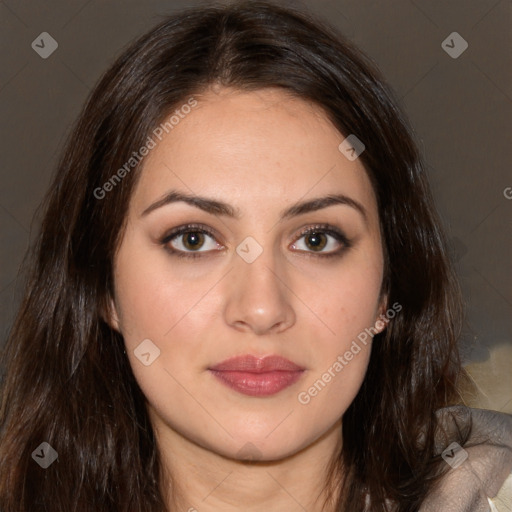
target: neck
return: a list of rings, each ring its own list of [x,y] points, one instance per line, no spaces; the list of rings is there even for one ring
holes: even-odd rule
[[[270,461],[261,460],[249,461],[230,459],[194,443],[169,427],[154,426],[163,465],[162,486],[170,512],[237,512],[242,508],[246,512],[292,510],[314,512],[334,512],[336,496],[326,488],[326,484],[332,476],[330,466],[334,453],[339,454],[341,447],[341,423],[339,422],[310,445],[296,453],[283,459]]]

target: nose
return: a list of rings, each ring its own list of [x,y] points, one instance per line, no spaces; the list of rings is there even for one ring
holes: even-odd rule
[[[281,332],[291,327],[296,321],[295,311],[289,300],[293,295],[288,283],[286,273],[282,267],[278,268],[270,251],[264,251],[253,263],[248,263],[241,258],[237,256],[227,286],[227,298],[224,312],[226,323],[241,332],[252,332],[256,334],[276,333]]]

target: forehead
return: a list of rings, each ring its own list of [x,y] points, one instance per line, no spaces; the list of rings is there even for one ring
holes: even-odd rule
[[[339,132],[317,105],[294,97],[278,89],[269,89],[247,92],[230,89],[221,89],[196,96],[197,105],[187,113],[175,118],[176,124],[158,140],[143,162],[142,173],[132,199],[133,207],[139,211],[170,189],[214,197],[232,204],[242,212],[252,208],[281,210],[287,203],[329,193],[344,193],[365,204],[370,214],[377,215],[374,194],[365,169],[359,159],[350,162],[337,148],[345,137]]]

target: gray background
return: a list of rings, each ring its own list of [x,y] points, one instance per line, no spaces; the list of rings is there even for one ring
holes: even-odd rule
[[[477,363],[475,377],[487,392],[499,397],[490,405],[501,410],[511,408],[512,391],[503,392],[503,382],[511,389],[510,366],[512,359],[511,313],[512,305],[510,232],[512,198],[512,96],[512,2],[508,0],[426,1],[323,0],[280,3],[306,6],[338,27],[376,62],[401,99],[425,155],[436,202],[445,223],[467,305],[467,321],[461,347],[465,363]],[[161,16],[198,3],[193,1],[67,0],[40,2],[21,0],[0,0],[2,63],[0,70],[0,107],[2,114],[0,213],[0,297],[1,321],[0,344],[5,340],[19,299],[20,283],[16,276],[24,254],[41,221],[36,209],[47,188],[66,134],[98,77],[130,41],[156,24]],[[42,59],[30,45],[43,32],[48,32],[58,43],[58,49],[47,59]],[[455,60],[444,51],[441,44],[455,30],[468,42],[468,49]],[[483,381],[491,379],[491,388]]]

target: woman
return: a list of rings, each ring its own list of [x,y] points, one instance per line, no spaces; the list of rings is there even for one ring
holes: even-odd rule
[[[335,31],[299,13],[270,4],[258,2],[194,9],[170,17],[127,49],[97,85],[70,136],[50,192],[26,293],[5,352],[0,448],[0,506],[2,511],[153,511],[272,510],[345,511],[487,510],[511,469],[511,420],[507,415],[464,408],[457,392],[463,376],[457,351],[461,312],[458,289],[446,256],[445,244],[418,152],[392,94],[371,64]]]

